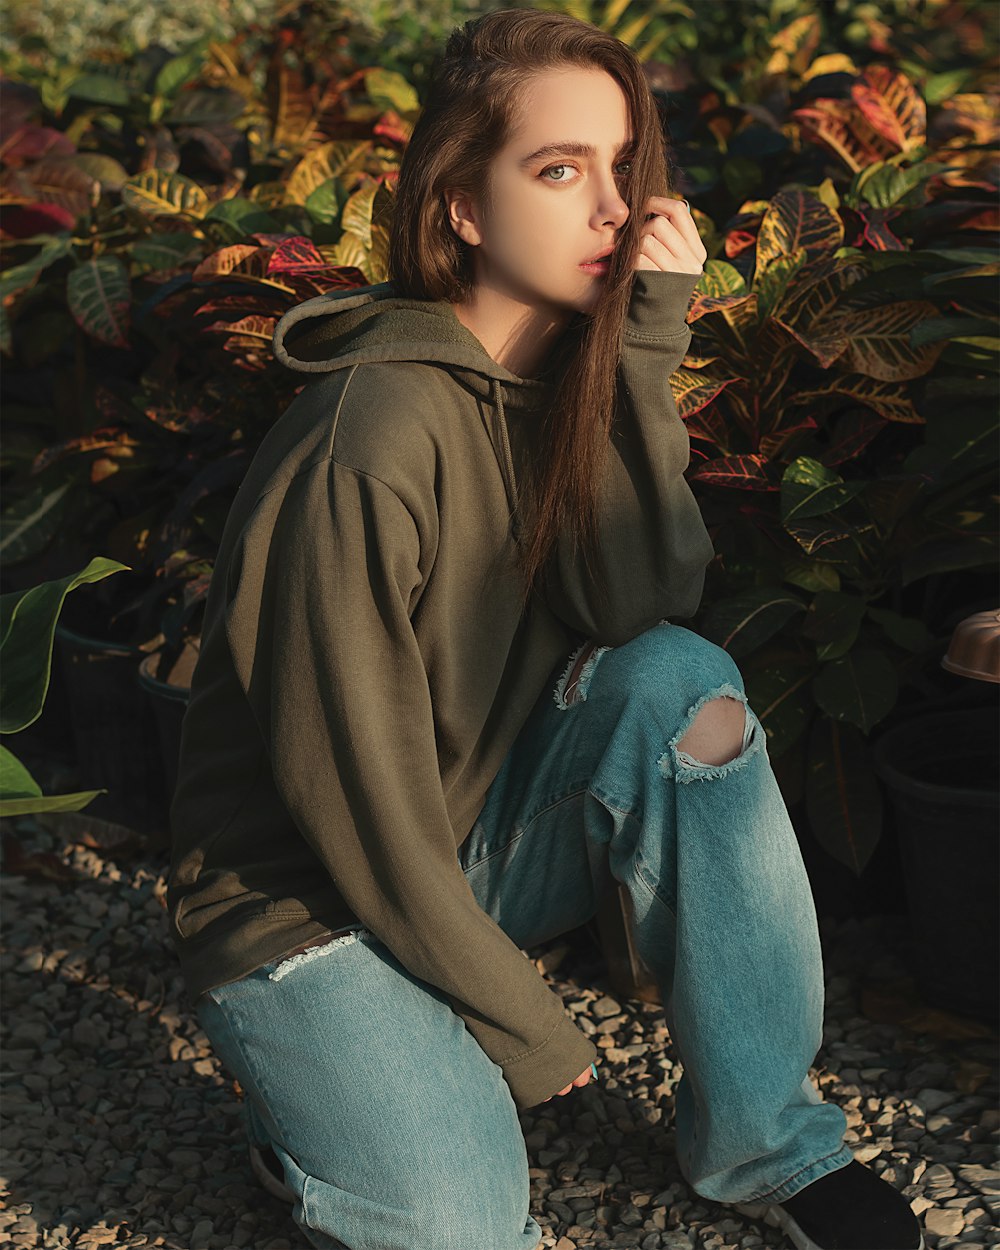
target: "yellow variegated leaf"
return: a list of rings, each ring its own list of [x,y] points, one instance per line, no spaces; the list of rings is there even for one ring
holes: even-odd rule
[[[779,301],[772,309],[772,316],[783,327],[793,332],[806,329],[841,305],[844,294],[852,285],[868,275],[869,271],[866,261],[851,257],[836,257],[827,255],[814,258],[796,270],[791,276]]]
[[[829,375],[829,384],[821,387],[808,390],[796,391],[786,397],[785,404],[790,408],[798,405],[815,406],[817,401],[836,396],[843,396],[869,408],[884,419],[900,423],[925,424],[925,420],[914,408],[911,396],[905,388],[860,374],[834,373]]]
[[[781,189],[771,200],[765,213],[758,233],[756,271],[760,273],[779,256],[793,255],[803,248],[808,253],[824,255],[839,247],[843,241],[843,224],[838,215],[832,211],[816,196],[800,187]]]
[[[794,19],[771,39],[773,51],[765,66],[765,72],[774,75],[792,74],[798,76],[805,72],[819,43],[823,31],[818,14],[813,13],[803,15]]]
[[[285,184],[279,180],[272,180],[256,184],[247,194],[250,200],[266,208],[272,208],[282,206],[286,203]]]
[[[198,183],[183,175],[153,168],[146,170],[126,181],[121,188],[121,197],[125,203],[147,216],[173,216],[185,214],[201,219],[210,206],[208,196]]]
[[[867,168],[875,162],[888,158],[898,150],[874,129],[851,101],[832,99],[818,99],[810,105],[791,110],[790,119],[799,123],[805,138],[826,147],[840,159],[848,169],[857,172]]]
[[[758,298],[761,315],[767,317],[780,302],[793,275],[805,265],[807,257],[806,249],[802,248],[790,255],[777,256],[762,272],[758,271],[754,281],[754,290]]]
[[[841,319],[839,325],[848,338],[848,347],[844,357],[844,366],[853,371],[886,381],[898,381],[918,377],[928,373],[946,346],[943,340],[913,348],[910,342],[912,328],[923,320],[938,313],[936,306],[924,300],[899,301],[853,313]]]
[[[285,192],[286,202],[304,205],[309,195],[329,179],[355,172],[363,166],[365,157],[370,145],[369,140],[357,141],[347,140],[327,143],[307,153],[298,163],[288,179]]]
[[[372,239],[372,245],[370,250],[368,275],[371,283],[380,283],[388,280],[389,233],[387,228],[374,224],[371,231]]]
[[[363,240],[366,249],[371,248],[371,224],[374,199],[378,188],[376,184],[369,184],[350,195],[343,207],[341,215],[341,222],[343,230],[358,236]]]
[[[904,74],[884,65],[869,65],[852,85],[851,94],[859,110],[870,126],[899,152],[906,153],[923,144],[926,137],[926,105],[914,84]]]
[[[836,73],[847,73],[855,76],[859,71],[856,63],[849,55],[837,52],[818,56],[812,60],[801,76],[803,82],[807,82],[815,77]]]
[[[291,151],[300,149],[314,131],[315,110],[309,89],[305,85],[300,71],[285,64],[278,59],[273,80],[276,101],[272,140],[273,148]]]
[[[969,143],[982,146],[995,145],[1000,137],[1000,122],[995,101],[983,94],[963,93],[942,101],[936,119],[936,126],[942,134],[951,134],[956,131],[966,131]]]
[[[365,240],[349,231],[345,231],[332,249],[333,263],[339,266],[355,266],[363,271],[367,269],[368,249]]]

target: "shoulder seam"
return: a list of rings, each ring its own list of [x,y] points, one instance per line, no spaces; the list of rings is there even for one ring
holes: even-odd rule
[[[333,457],[336,434],[339,424],[341,412],[355,374],[361,362],[357,362],[351,366],[346,382],[342,390],[332,424],[329,441],[329,450],[331,458]]]

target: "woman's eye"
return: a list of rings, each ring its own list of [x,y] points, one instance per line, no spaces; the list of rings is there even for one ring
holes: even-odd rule
[[[539,175],[543,179],[555,182],[561,182],[567,180],[562,178],[556,179],[546,177],[554,170],[563,170],[575,167],[565,164],[561,164],[548,167]],[[619,168],[626,167],[626,174],[631,172],[632,161],[619,162]]]

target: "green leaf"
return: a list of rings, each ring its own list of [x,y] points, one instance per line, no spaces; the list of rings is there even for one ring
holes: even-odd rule
[[[891,641],[904,649],[914,653],[920,653],[933,642],[933,635],[924,622],[916,618],[906,617],[892,610],[867,607],[867,613],[884,631]]]
[[[714,602],[706,614],[702,626],[704,634],[735,657],[749,654],[779,631],[790,617],[805,610],[805,606],[799,598],[779,587],[768,586],[755,588],[740,594]]]
[[[181,232],[157,232],[137,240],[132,246],[130,255],[134,272],[140,273],[176,269],[200,256],[204,244],[199,239]]]
[[[125,348],[129,346],[127,332],[130,318],[131,296],[128,271],[122,260],[116,256],[89,257],[70,272],[67,279],[67,304],[73,317],[83,330],[98,340],[111,346]]]
[[[66,507],[66,496],[73,482],[65,481],[54,485],[37,485],[0,514],[0,554],[5,564],[13,564],[39,554],[55,535]]]
[[[68,96],[110,106],[127,106],[130,101],[130,92],[128,84],[107,75],[96,73],[83,73],[74,79],[68,90]]]
[[[131,567],[106,557],[95,557],[78,573],[0,596],[0,733],[16,733],[33,723],[40,715],[48,689],[55,627],[67,593],[82,584],[94,582]]]
[[[79,811],[101,793],[108,793],[105,788],[62,795],[27,798],[0,799],[0,815],[9,817],[40,812],[67,811]]]
[[[837,474],[819,461],[807,456],[800,456],[788,465],[782,477],[780,499],[782,521],[786,523],[828,513],[845,504],[865,489],[865,483],[860,481],[846,482]]]
[[[231,227],[234,238],[244,238],[256,232],[273,233],[280,232],[282,227],[270,213],[259,204],[237,196],[215,203],[205,214],[203,220],[210,221],[222,221]]]
[[[813,680],[813,692],[818,705],[832,720],[849,722],[867,733],[895,706],[898,694],[898,677],[895,667],[884,653],[870,646],[856,646],[847,655],[825,664]]]
[[[1000,424],[996,415],[983,408],[963,408],[954,402],[946,409],[937,410],[928,415],[925,441],[910,451],[903,462],[903,471],[908,474],[927,473],[936,489],[996,461],[997,434]]]
[[[856,595],[838,591],[820,591],[815,596],[813,602],[802,623],[801,632],[817,644],[817,659],[830,660],[843,656],[855,643],[865,611],[865,601]]]
[[[56,239],[46,236],[33,236],[18,240],[20,245],[32,244],[43,241],[41,249],[32,257],[22,263],[6,269],[0,276],[0,296],[5,301],[14,294],[30,287],[42,271],[72,251],[72,244],[69,235]]]
[[[944,340],[969,341],[956,339],[957,334],[973,335],[995,328],[995,319],[967,317],[930,317],[913,327],[911,334],[911,346],[918,347],[928,343]]]
[[[207,59],[206,53],[210,40],[204,37],[192,47],[167,61],[159,71],[155,80],[154,89],[155,95],[168,96],[174,94],[177,90],[198,77]]]
[[[372,102],[382,110],[393,109],[402,115],[419,109],[419,98],[414,87],[400,73],[376,67],[365,72],[364,76],[367,95]]]
[[[0,743],[0,799],[14,799],[37,798],[41,796],[41,788],[22,763],[4,746]]]

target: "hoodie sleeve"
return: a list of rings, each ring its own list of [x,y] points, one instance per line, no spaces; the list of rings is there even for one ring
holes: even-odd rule
[[[619,365],[619,400],[602,488],[598,532],[607,581],[609,608],[605,611],[595,594],[581,551],[573,550],[568,535],[560,536],[546,567],[543,592],[550,608],[567,626],[602,645],[620,646],[666,616],[693,617],[701,601],[706,567],[715,551],[694,495],[684,476],[691,455],[687,430],[677,410],[669,379],[686,354],[692,335],[685,318],[691,294],[700,275],[660,270],[636,270]]]
[[[409,612],[422,580],[418,524],[398,495],[378,478],[327,458],[264,495],[241,536],[237,583],[228,593],[226,626],[238,673],[267,746],[278,790],[294,821],[359,920],[414,975],[443,993],[490,1059],[499,1066],[518,1107],[533,1106],[574,1080],[598,1054],[592,1042],[579,1030],[535,966],[477,902],[462,870],[440,778],[431,692]]]

